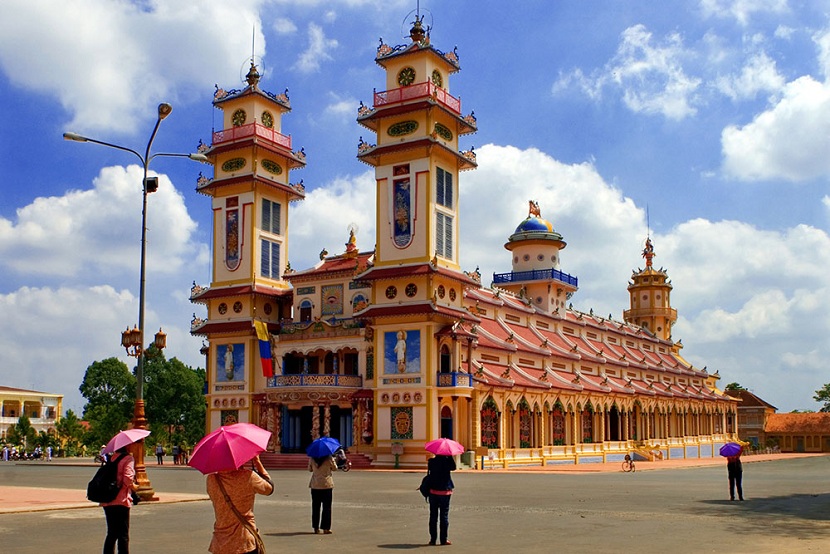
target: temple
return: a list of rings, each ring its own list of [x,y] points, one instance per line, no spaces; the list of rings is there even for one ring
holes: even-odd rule
[[[206,338],[208,429],[243,420],[272,430],[272,456],[300,454],[315,437],[331,435],[347,447],[351,455],[375,467],[423,467],[426,462],[424,442],[440,437],[454,438],[468,449],[459,461],[473,467],[482,456],[501,467],[622,460],[626,454],[641,459],[713,457],[721,444],[736,437],[736,400],[717,389],[718,376],[685,361],[670,331],[678,316],[670,301],[671,284],[666,271],[653,268],[654,246],[648,237],[642,254],[647,266],[634,272],[629,283],[630,305],[620,320],[574,310],[570,301],[579,288],[578,278],[561,270],[566,243],[534,199],[504,245],[512,262],[508,272],[494,274],[490,287],[483,286],[479,270],[465,271],[459,266],[460,177],[477,167],[475,152],[459,150],[459,139],[478,130],[476,117],[462,113],[460,100],[450,94],[450,80],[460,69],[458,53],[435,49],[421,17],[414,18],[408,44],[390,46],[381,41],[374,60],[386,77],[370,106],[361,103],[356,120],[371,139],[359,141],[356,159],[374,168],[377,192],[374,249],[361,251],[353,227],[340,254],[321,251],[319,264],[295,271],[288,262],[289,202],[305,199],[303,183],[290,184],[289,173],[306,165],[304,150],[292,151],[290,136],[281,133],[281,117],[291,109],[287,96],[262,91],[257,68],[252,62],[246,89],[215,92],[214,106],[223,111],[223,127],[203,149],[214,167],[214,178],[200,177],[196,190],[212,198],[213,221],[212,281],[207,287],[194,284],[190,300],[205,307],[208,315],[192,319],[191,333]]]

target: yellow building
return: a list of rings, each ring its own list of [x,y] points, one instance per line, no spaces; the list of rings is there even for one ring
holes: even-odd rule
[[[55,426],[62,412],[63,395],[0,386],[0,440],[6,437],[9,427],[17,424],[21,415],[26,415],[29,419],[32,426],[37,433],[44,432],[54,432]]]
[[[450,77],[460,70],[458,55],[435,48],[420,21],[413,21],[409,44],[390,46],[381,41],[375,61],[385,72],[385,91],[375,91],[371,106],[360,104],[357,121],[376,137],[359,143],[357,158],[375,169],[376,196],[375,250],[360,252],[352,231],[341,254],[322,252],[317,266],[294,272],[287,261],[288,202],[303,197],[302,187],[288,184],[288,170],[302,166],[305,159],[265,130],[279,131],[278,116],[287,110],[287,100],[261,91],[254,66],[243,91],[218,91],[214,104],[225,112],[224,126],[206,152],[215,167],[214,179],[202,179],[198,190],[213,197],[214,223],[213,281],[208,288],[194,285],[192,301],[207,304],[208,318],[194,320],[191,332],[208,338],[208,428],[235,421],[252,421],[274,432],[269,451],[300,454],[316,436],[330,435],[377,466],[424,466],[424,442],[440,437],[455,438],[471,452],[462,460],[471,465],[476,452],[503,466],[622,460],[627,453],[645,458],[714,457],[720,444],[736,436],[736,401],[715,388],[718,377],[685,361],[669,330],[678,316],[670,301],[668,274],[651,266],[654,250],[649,239],[643,252],[647,268],[634,272],[629,287],[630,305],[620,321],[572,309],[569,300],[578,288],[578,279],[559,269],[565,242],[534,201],[504,246],[513,260],[511,271],[494,275],[491,288],[483,287],[478,270],[466,272],[459,265],[460,172],[476,168],[475,153],[459,150],[459,137],[477,131],[477,121],[450,92]],[[263,324],[271,334],[272,375],[260,355],[255,324]]]

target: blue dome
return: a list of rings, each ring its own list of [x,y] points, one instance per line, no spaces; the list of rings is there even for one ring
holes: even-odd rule
[[[530,216],[519,224],[514,233],[531,232],[545,232],[552,233],[554,232],[552,224],[546,220],[535,216]]]

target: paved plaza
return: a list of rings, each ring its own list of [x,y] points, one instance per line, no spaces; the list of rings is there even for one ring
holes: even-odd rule
[[[255,512],[268,552],[303,553],[449,549],[453,552],[503,552],[612,553],[633,552],[720,553],[827,552],[830,546],[830,456],[780,455],[744,457],[744,502],[729,502],[725,464],[721,459],[639,463],[636,473],[622,473],[616,463],[506,471],[494,469],[460,471],[453,475],[457,488],[451,504],[450,547],[428,547],[428,508],[416,490],[421,473],[406,471],[354,471],[334,475],[333,535],[312,535],[307,471],[272,471],[277,491],[270,497],[257,497]],[[100,553],[106,527],[101,509],[84,500],[86,483],[95,471],[93,464],[53,462],[0,462],[0,551],[20,553]],[[131,552],[136,553],[206,553],[214,517],[204,489],[204,476],[187,467],[148,465],[148,474],[161,501],[138,505],[131,513]]]

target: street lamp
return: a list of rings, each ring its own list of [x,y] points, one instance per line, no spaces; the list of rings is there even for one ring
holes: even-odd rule
[[[172,112],[172,106],[166,102],[158,105],[157,119],[143,156],[133,149],[83,136],[72,132],[63,133],[64,140],[80,142],[89,142],[132,153],[141,161],[143,168],[143,179],[142,184],[143,196],[140,267],[139,312],[138,327],[122,333],[122,344],[127,350],[128,354],[137,357],[136,380],[136,397],[132,427],[140,429],[147,429],[143,392],[145,355],[144,348],[146,248],[147,214],[147,196],[158,189],[158,177],[148,177],[149,164],[155,157],[185,157],[196,161],[207,162],[208,158],[202,153],[181,154],[175,153],[157,153],[150,156],[150,149],[161,122]],[[138,494],[144,500],[154,499],[154,492],[146,472],[143,444],[137,443],[133,450],[135,459],[136,481],[139,485]],[[166,344],[166,335],[160,331],[156,336],[156,344],[160,343],[162,349]]]

